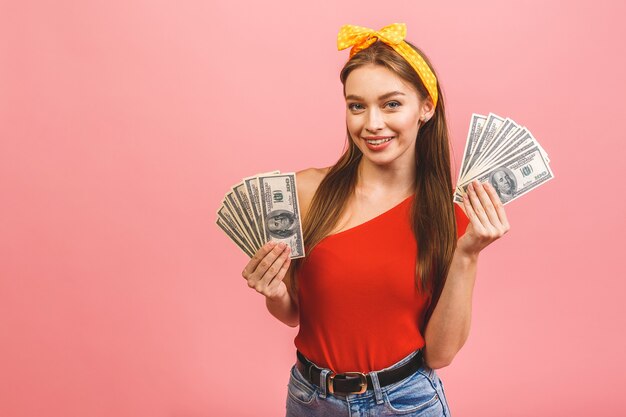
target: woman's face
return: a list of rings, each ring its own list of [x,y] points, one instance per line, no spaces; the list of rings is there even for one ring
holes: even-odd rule
[[[353,141],[367,159],[378,165],[414,164],[414,152],[420,117],[424,115],[430,118],[434,111],[431,99],[420,101],[417,91],[408,83],[387,68],[377,65],[367,65],[354,70],[349,75],[345,83],[347,127]]]

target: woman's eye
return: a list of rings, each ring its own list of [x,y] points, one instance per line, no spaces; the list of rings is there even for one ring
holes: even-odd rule
[[[387,106],[392,109],[396,109],[401,106],[401,103],[400,103],[396,101],[392,101],[385,104],[385,106]],[[348,108],[353,111],[357,110],[361,110],[363,109],[360,103],[352,103],[348,105]]]

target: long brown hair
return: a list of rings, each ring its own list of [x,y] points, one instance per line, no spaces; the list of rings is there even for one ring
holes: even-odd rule
[[[450,165],[450,151],[443,95],[438,82],[438,100],[433,117],[419,127],[415,149],[416,185],[411,218],[418,249],[415,280],[418,288],[432,297],[424,322],[430,317],[441,292],[456,246],[456,223],[452,195],[453,189]],[[309,253],[334,228],[355,188],[357,177],[357,170],[362,154],[351,139],[348,131],[346,150],[335,165],[331,167],[314,194],[307,216],[303,222],[304,242]],[[428,92],[413,67],[390,47],[381,41],[377,41],[370,46],[354,55],[344,66],[340,74],[345,96],[345,83],[351,71],[368,64],[380,65],[390,70],[414,86],[422,100],[428,98]],[[292,291],[296,292],[296,271],[306,262],[305,258],[294,261],[294,273],[291,277]],[[406,42],[422,56],[436,76],[435,72],[425,54],[412,44]]]

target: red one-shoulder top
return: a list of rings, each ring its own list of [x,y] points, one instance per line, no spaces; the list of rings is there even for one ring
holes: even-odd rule
[[[296,348],[318,366],[329,368],[338,373],[351,371],[368,372],[388,367],[424,345],[424,340],[420,331],[430,299],[416,288],[415,278],[417,247],[410,220],[410,208],[414,196],[410,196],[391,209],[364,223],[324,238],[309,253],[298,274],[298,288],[300,319],[299,331],[294,341]],[[468,218],[458,205],[454,204],[457,223],[458,237],[463,234],[469,222]]]

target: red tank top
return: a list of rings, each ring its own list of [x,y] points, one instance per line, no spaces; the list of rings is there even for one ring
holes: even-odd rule
[[[385,368],[395,363],[415,350],[424,346],[424,340],[420,330],[429,298],[416,289],[415,272],[417,247],[409,217],[413,195],[392,208],[367,222],[326,237],[309,253],[298,274],[298,286],[300,321],[299,331],[294,341],[297,349],[319,366],[329,368],[338,373],[351,371],[368,372]],[[469,221],[458,205],[454,204],[457,221],[458,237],[463,234]]]

